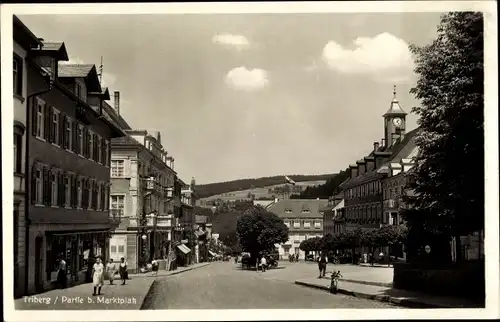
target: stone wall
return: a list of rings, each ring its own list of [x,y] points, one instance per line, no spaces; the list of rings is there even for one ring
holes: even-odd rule
[[[422,267],[414,264],[400,263],[394,263],[393,288],[402,289],[437,295],[457,296],[462,297],[481,299],[485,299],[485,280],[484,261],[476,261],[472,262],[467,262],[443,268]]]

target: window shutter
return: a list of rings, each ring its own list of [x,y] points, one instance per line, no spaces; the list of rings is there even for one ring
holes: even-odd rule
[[[37,121],[38,113],[37,115],[38,109],[38,101],[37,97],[34,97],[30,100],[32,101],[27,103],[31,104],[32,118],[32,134],[35,135],[37,134]]]
[[[51,129],[50,125],[51,115],[51,109],[46,103],[44,107],[44,139],[48,141],[46,142],[50,142],[50,135]]]
[[[70,175],[71,190],[70,195],[70,203],[71,207],[76,208],[76,197],[77,185],[76,176],[74,175]]]
[[[82,146],[83,151],[83,155],[86,157],[88,157],[87,144],[88,139],[87,135],[88,131],[87,128],[83,127],[83,134],[82,132],[83,139],[83,148]]]
[[[61,172],[58,175],[58,199],[59,205],[60,207],[64,207],[65,195],[65,174]]]
[[[33,164],[31,174],[31,202],[32,204],[36,204],[36,175],[37,165],[35,164]]]
[[[66,148],[68,147],[66,140],[66,131],[67,117],[63,115],[62,120],[60,116],[60,129],[59,134],[60,145],[61,147]]]
[[[48,168],[44,168],[43,171],[43,204],[50,206],[50,197],[51,193],[50,188],[50,172]]]
[[[73,152],[77,152],[77,139],[78,131],[77,133],[78,128],[78,124],[75,119],[72,124],[72,137],[70,138],[72,142],[72,150]]]

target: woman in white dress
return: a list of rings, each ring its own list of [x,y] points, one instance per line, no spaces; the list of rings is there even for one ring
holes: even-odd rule
[[[96,262],[93,267],[93,273],[92,271],[93,281],[93,296],[97,295],[96,294],[96,288],[98,291],[98,295],[102,294],[101,293],[101,288],[104,283],[104,266],[102,263],[100,258],[98,257],[96,260]]]

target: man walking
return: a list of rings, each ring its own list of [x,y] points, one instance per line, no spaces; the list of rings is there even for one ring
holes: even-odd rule
[[[326,253],[322,253],[319,258],[318,261],[319,275],[318,279],[319,278],[325,277],[326,272],[326,268],[328,260],[325,254]]]
[[[265,272],[266,270],[267,265],[267,261],[265,256],[262,256],[262,257],[260,261],[261,266],[262,270],[262,272]]]

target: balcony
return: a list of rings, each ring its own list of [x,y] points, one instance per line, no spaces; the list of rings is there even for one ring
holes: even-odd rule
[[[164,187],[164,194],[166,198],[171,199],[173,198],[174,188],[172,187]]]
[[[389,199],[384,201],[384,208],[397,208],[398,206],[398,202],[396,200],[392,199]]]
[[[160,228],[171,228],[172,226],[172,220],[171,216],[158,216],[157,219],[157,227]]]
[[[15,173],[14,176],[14,193],[25,193],[25,178],[23,174],[19,174]]]

